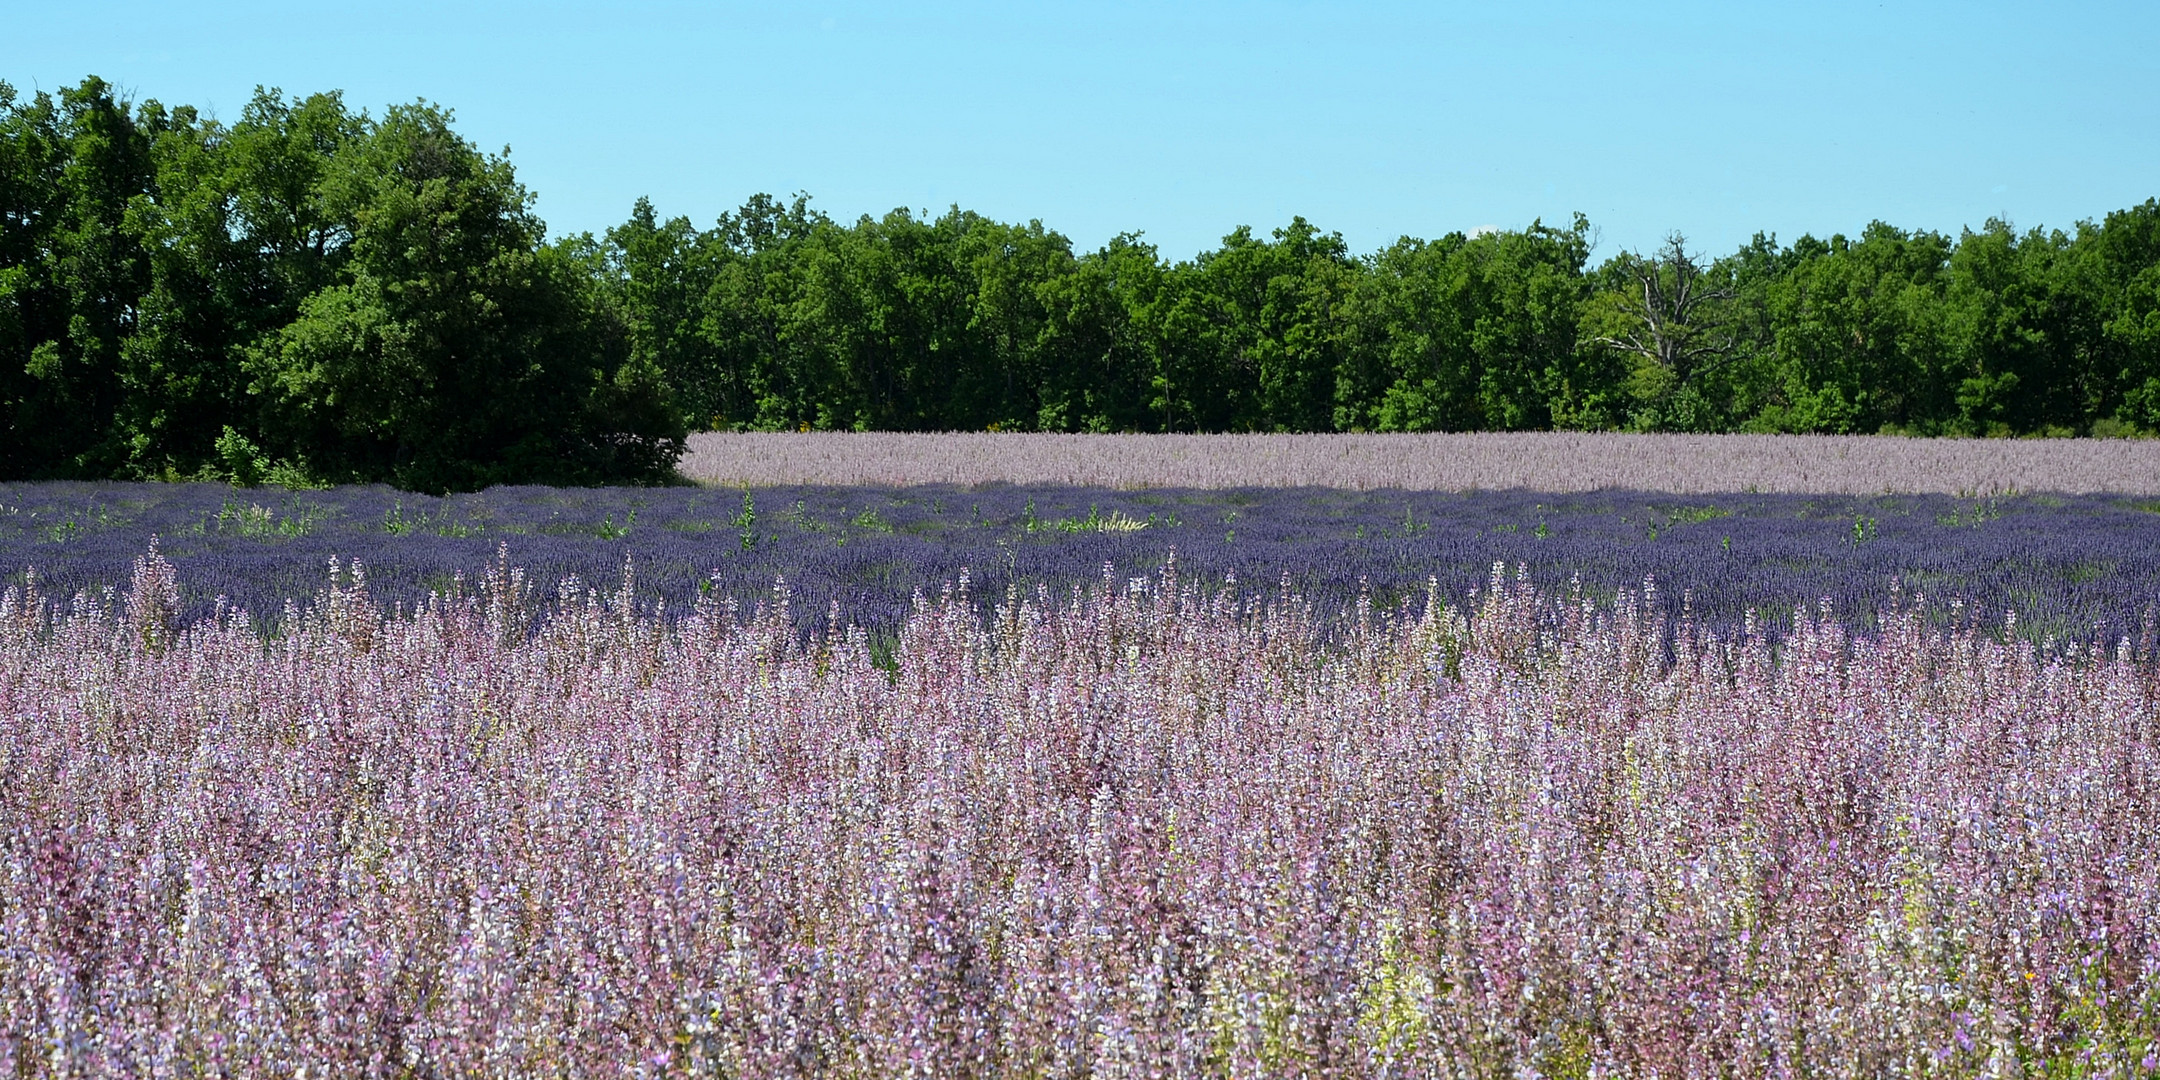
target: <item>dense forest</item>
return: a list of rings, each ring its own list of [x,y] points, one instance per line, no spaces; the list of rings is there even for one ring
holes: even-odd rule
[[[798,198],[757,196],[705,229],[639,201],[621,227],[550,240],[505,157],[483,153],[453,130],[450,112],[424,102],[367,115],[332,95],[259,93],[231,124],[152,101],[132,103],[97,79],[25,99],[0,82],[0,475],[391,483],[434,492],[508,482],[664,481],[688,431],[702,428],[1125,431],[1452,431],[1538,428],[1987,435],[2122,435],[2160,432],[2160,200],[2060,231],[2017,231],[2001,221],[1953,236],[1872,223],[1856,237],[1756,239],[1723,257],[1696,253],[1677,234],[1660,248],[1592,261],[1594,231],[1588,221],[1397,243],[1363,256],[1302,218],[1262,235],[1240,227],[1215,249],[1175,262],[1134,234],[1087,252],[1038,222],[1004,224],[964,210],[835,221]]]

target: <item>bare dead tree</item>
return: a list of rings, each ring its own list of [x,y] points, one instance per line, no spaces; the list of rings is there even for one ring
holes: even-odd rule
[[[1687,250],[1684,235],[1674,231],[1654,258],[1631,257],[1629,269],[1640,287],[1640,300],[1627,305],[1640,326],[1619,335],[1593,338],[1596,343],[1644,357],[1672,374],[1676,386],[1685,386],[1691,378],[1720,366],[1734,355],[1737,339],[1717,316],[1720,304],[1735,298],[1733,289],[1712,287],[1705,279],[1705,267]]]

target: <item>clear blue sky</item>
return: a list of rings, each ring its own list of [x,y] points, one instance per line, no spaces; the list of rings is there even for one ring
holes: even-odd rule
[[[754,192],[806,192],[835,217],[958,204],[1007,221],[1039,218],[1088,249],[1124,230],[1142,231],[1168,255],[1185,258],[1241,223],[1266,231],[1299,213],[1365,252],[1394,239],[1588,214],[1602,235],[1599,258],[1682,229],[1699,247],[1724,252],[1753,234],[1855,233],[1871,219],[1951,231],[1995,217],[2062,228],[2160,194],[2160,4],[2152,3],[1288,3],[623,3],[137,3],[4,1],[0,77],[26,93],[100,74],[135,95],[236,115],[257,83],[301,93],[334,88],[370,110],[422,96],[455,108],[464,135],[490,150],[505,147],[556,235],[619,223],[637,195],[704,225]]]

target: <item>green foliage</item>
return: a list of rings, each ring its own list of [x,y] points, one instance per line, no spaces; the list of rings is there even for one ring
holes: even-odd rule
[[[1383,530],[1383,536],[1389,538],[1407,539],[1422,535],[1430,530],[1430,523],[1417,521],[1414,516],[1410,507],[1406,506],[1403,520],[1400,525]]]
[[[24,101],[0,89],[0,368],[0,468],[6,475],[140,478],[214,476],[242,484],[380,480],[435,492],[502,482],[653,482],[668,478],[684,433],[654,366],[630,355],[626,333],[598,282],[567,252],[548,245],[506,160],[481,154],[451,130],[449,112],[424,103],[392,109],[379,120],[348,111],[335,93],[291,100],[260,90],[231,126],[152,101],[132,107],[94,78],[76,88]]]
[[[835,221],[808,203],[758,195],[703,229],[639,200],[621,227],[551,242],[505,156],[485,154],[454,131],[449,111],[422,101],[370,117],[331,93],[297,98],[262,89],[230,124],[153,101],[134,104],[95,79],[27,99],[0,83],[0,471],[10,477],[216,478],[243,485],[375,481],[434,492],[504,483],[668,483],[688,429],[1252,432],[1591,429],[1999,435],[2160,433],[2160,200],[2052,233],[1993,222],[1955,237],[1871,223],[1856,239],[1759,236],[1725,258],[1698,257],[1677,234],[1655,253],[1621,252],[1593,267],[1589,221],[1398,242],[1364,257],[1301,217],[1267,233],[1240,226],[1216,248],[1175,263],[1133,234],[1086,252],[1040,222],[1005,224],[959,208]]]
[[[1572,429],[1954,434],[2138,433],[2160,429],[2160,203],[2124,211],[2074,234],[2015,234],[1999,224],[1956,238],[1871,224],[1857,240],[1801,238],[1788,247],[1760,235],[1733,255],[1704,262],[1677,238],[1651,256],[1625,252],[1592,269],[1589,223],[1399,242],[1363,258],[1301,218],[1265,236],[1243,227],[1190,261],[1172,263],[1132,235],[1083,254],[1038,223],[1007,227],[956,208],[935,219],[903,210],[843,226],[808,207],[758,196],[702,234],[681,219],[661,224],[643,203],[597,256],[643,345],[691,423],[727,428],[1108,431],[1404,431]]]
[[[226,425],[214,445],[226,479],[236,486],[251,487],[260,485],[271,469],[271,464],[256,445]]]
[[[285,513],[281,515],[275,508],[227,497],[215,517],[206,517],[198,526],[198,531],[207,534],[227,535],[255,539],[295,538],[309,534],[321,518],[322,510],[312,506],[289,504]]]
[[[145,110],[142,123],[102,80],[90,79],[74,88],[20,102],[12,88],[0,83],[0,248],[0,415],[9,427],[0,455],[7,476],[90,477],[108,474],[126,461],[126,447],[109,420],[123,406],[122,355],[138,300],[147,288],[150,269],[140,238],[129,229],[128,208],[156,176],[147,126],[163,122],[162,110]]]
[[[1730,516],[1733,511],[1720,507],[1707,505],[1703,506],[1682,506],[1666,511],[1662,520],[1653,520],[1646,523],[1648,539],[1655,540],[1660,533],[1684,526]]]
[[[334,217],[353,222],[349,275],[305,299],[295,319],[248,355],[249,390],[270,403],[269,434],[338,480],[386,481],[417,491],[461,490],[514,481],[564,484],[663,479],[679,449],[681,432],[654,371],[628,357],[621,326],[571,254],[541,244],[542,228],[504,158],[484,156],[450,130],[447,112],[421,105],[393,108],[326,180],[322,191]]]
[[[1837,236],[1828,244],[1809,242],[1795,248],[1790,269],[1764,283],[1761,292],[1767,317],[1766,398],[1747,425],[1754,430],[1824,433],[1874,432],[1892,424],[1934,431],[1951,421],[1954,402],[1945,381],[1950,356],[1943,335],[1951,240],[1936,233],[1905,233],[1877,221],[1854,243]]]
[[[593,535],[604,540],[618,540],[626,538],[635,529],[636,510],[633,508],[626,513],[624,522],[617,524],[612,513],[606,516],[602,522],[592,528]]]
[[[1938,524],[1948,527],[1975,527],[2001,516],[2002,511],[1996,499],[1991,497],[1983,500],[1977,500],[1969,505],[1962,505],[1948,512],[1938,514],[1936,520]]]
[[[1578,216],[1570,231],[1534,224],[1522,233],[1493,232],[1472,238],[1456,233],[1434,243],[1405,238],[1370,259],[1349,300],[1349,354],[1337,390],[1336,427],[1384,431],[1456,431],[1546,428],[1595,410],[1578,356],[1578,324],[1586,289],[1582,271],[1589,249],[1587,220]]]
[[[743,494],[743,501],[741,511],[731,519],[731,524],[737,529],[740,548],[746,552],[753,550],[757,544],[756,513],[753,494],[746,485]],[[802,504],[798,501],[796,514],[800,515]]]
[[[435,515],[422,511],[408,515],[401,500],[384,514],[383,530],[393,535],[404,536],[419,532],[448,537],[463,538],[481,535],[486,529],[480,524],[468,521],[452,520],[447,502]],[[612,528],[612,516],[607,524]]]
[[[1098,507],[1091,506],[1087,516],[1062,518],[1050,525],[1058,531],[1070,534],[1089,532],[1123,534],[1138,532],[1158,524],[1175,525],[1174,515],[1166,521],[1153,514],[1144,519],[1130,516],[1120,511],[1114,511],[1108,515],[1101,514]]]

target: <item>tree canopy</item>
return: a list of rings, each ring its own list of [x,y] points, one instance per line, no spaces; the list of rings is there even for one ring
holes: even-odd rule
[[[425,102],[389,109],[380,119],[349,110],[336,93],[289,99],[261,91],[230,126],[151,101],[132,108],[97,79],[25,101],[0,83],[0,415],[7,425],[0,469],[25,477],[149,477],[219,474],[250,480],[274,469],[321,481],[382,481],[434,491],[516,480],[570,483],[663,480],[681,449],[683,425],[657,370],[632,355],[621,309],[572,250],[549,243],[506,159],[482,153],[452,130],[450,112]]]
[[[688,431],[702,428],[1119,431],[1427,431],[1584,429],[2017,435],[2160,433],[2160,201],[2151,200],[2061,232],[1990,223],[1954,236],[1872,222],[1855,237],[1757,238],[1723,257],[1695,251],[1677,233],[1655,252],[1618,252],[1593,265],[1590,222],[1412,239],[1364,255],[1304,218],[1264,232],[1240,226],[1215,249],[1173,261],[1135,234],[1085,252],[1039,221],[1005,224],[959,208],[836,221],[799,196],[754,196],[704,229],[640,200],[620,227],[551,240],[505,155],[483,153],[455,131],[450,111],[423,101],[371,116],[330,93],[302,97],[261,90],[230,125],[154,101],[131,103],[99,79],[27,98],[0,82],[0,470],[10,477],[214,478],[319,482],[378,481],[437,492],[507,482],[664,483]]]

